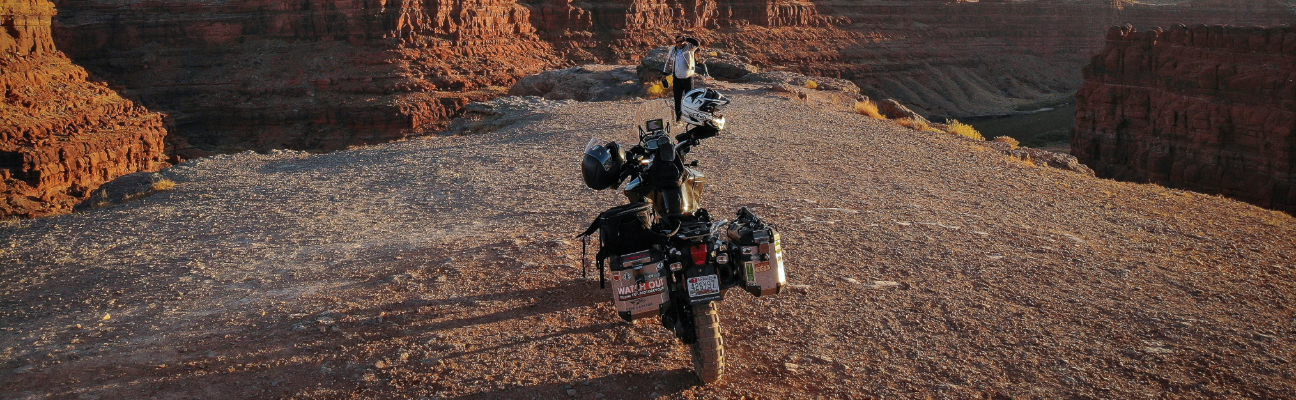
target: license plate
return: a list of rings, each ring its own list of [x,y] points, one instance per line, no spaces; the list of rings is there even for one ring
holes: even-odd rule
[[[690,297],[700,297],[720,293],[720,287],[717,275],[707,275],[704,276],[688,278],[687,284]]]

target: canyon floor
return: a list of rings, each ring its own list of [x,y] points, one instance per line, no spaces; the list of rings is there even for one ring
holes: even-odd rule
[[[162,172],[180,185],[142,200],[87,212],[0,224],[0,398],[157,398],[161,399],[328,398],[486,399],[490,398],[671,399],[730,398],[1294,398],[1296,390],[1296,218],[1228,199],[1154,186],[1105,180],[1018,161],[977,142],[943,134],[914,132],[894,124],[753,90],[734,90],[730,130],[693,151],[709,181],[705,202],[714,215],[728,216],[744,205],[782,229],[792,287],[776,297],[756,298],[735,290],[720,304],[729,369],[722,383],[698,387],[687,350],[654,321],[621,322],[595,273],[581,277],[582,243],[573,239],[600,211],[623,201],[616,192],[585,189],[579,177],[578,156],[591,136],[628,142],[637,102],[549,103],[493,133],[405,141],[323,154],[290,152],[246,153],[197,159]]]

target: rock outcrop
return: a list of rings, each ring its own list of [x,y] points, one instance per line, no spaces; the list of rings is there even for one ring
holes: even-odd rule
[[[165,166],[163,117],[119,96],[104,84],[87,81],[88,73],[56,50],[51,35],[51,19],[55,13],[53,4],[45,0],[0,0],[0,218],[44,216],[66,212],[98,186],[117,177],[134,172],[156,170]]]
[[[1107,46],[1085,70],[1086,83],[1077,96],[1078,108],[1071,152],[1102,176],[1123,180],[1144,181],[1232,197],[1266,207],[1296,212],[1296,28],[1247,28],[1200,25],[1142,32],[1126,28],[1113,28],[1107,35]]]
[[[564,69],[547,71],[520,79],[509,91],[510,96],[536,96],[551,100],[606,101],[644,95],[644,86],[637,79],[635,66],[596,65],[592,64]]]
[[[713,49],[701,49],[699,53],[695,72],[699,74],[708,74],[716,79],[735,80],[741,79],[750,74],[760,72],[759,68],[751,64],[751,60],[747,57]],[[670,46],[654,48],[648,51],[638,64],[635,71],[643,82],[654,82],[664,77],[664,68],[669,56]]]

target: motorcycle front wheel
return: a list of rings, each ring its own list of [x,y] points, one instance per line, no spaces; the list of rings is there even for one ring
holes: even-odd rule
[[[694,322],[697,338],[696,342],[691,345],[692,356],[696,374],[704,384],[714,383],[722,378],[725,364],[724,347],[716,302],[710,302],[694,306]]]

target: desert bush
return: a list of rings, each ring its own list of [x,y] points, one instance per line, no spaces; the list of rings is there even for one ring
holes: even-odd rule
[[[909,118],[902,118],[900,119],[894,120],[897,124],[917,131],[934,132],[942,132],[932,127],[926,121]]]
[[[1016,148],[1020,146],[1020,142],[1012,137],[1006,136],[999,136],[994,138],[993,137],[993,141],[998,142],[1009,144],[1012,148]]]
[[[859,102],[857,102],[854,107],[856,112],[879,120],[886,120],[887,118],[881,114],[877,105],[877,104],[870,100]]]
[[[956,120],[952,120],[948,125],[949,127],[946,132],[956,135],[978,140],[985,140],[980,132],[970,125],[962,123]]]
[[[164,179],[154,182],[151,186],[152,191],[163,191],[170,190],[176,187],[177,183],[172,180],[168,179]]]
[[[807,80],[804,85],[806,88],[813,89],[817,89],[819,85],[818,84],[818,83],[812,80]]]
[[[668,90],[663,86],[661,82],[657,82],[647,88],[647,93],[650,98],[659,98],[665,96]]]

